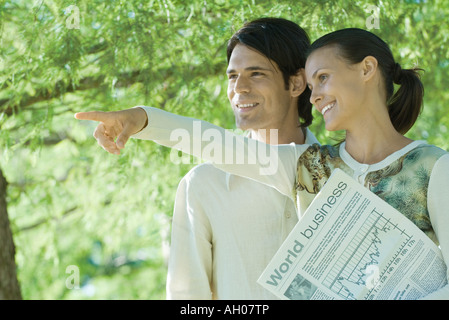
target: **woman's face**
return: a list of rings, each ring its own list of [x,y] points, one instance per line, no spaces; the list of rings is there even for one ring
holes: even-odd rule
[[[308,85],[312,92],[310,100],[317,110],[323,115],[325,123],[326,130],[330,131],[343,130],[349,130],[355,126],[363,126],[361,115],[365,108],[363,108],[365,101],[365,88],[363,85],[363,68],[361,63],[350,65],[338,55],[338,48],[335,46],[328,46],[316,50],[308,57],[305,68]]]

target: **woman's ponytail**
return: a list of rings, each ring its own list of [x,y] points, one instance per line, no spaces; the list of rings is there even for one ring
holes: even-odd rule
[[[423,85],[420,79],[419,71],[423,70],[418,68],[408,69],[402,69],[398,63],[395,63],[392,69],[391,74],[392,81],[399,86],[398,90],[391,97],[387,103],[390,118],[395,129],[402,134],[405,134],[413,125],[421,112],[423,103],[424,89]]]

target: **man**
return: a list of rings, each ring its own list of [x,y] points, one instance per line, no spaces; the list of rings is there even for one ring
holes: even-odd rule
[[[257,283],[257,279],[298,220],[294,201],[272,188],[245,178],[228,174],[206,163],[194,167],[180,182],[176,197],[172,228],[172,237],[167,282],[167,299],[277,299]],[[310,95],[304,75],[305,55],[309,45],[308,36],[300,27],[291,21],[275,18],[263,18],[245,24],[228,42],[227,53],[228,97],[235,115],[237,127],[249,131],[250,137],[267,143],[298,144],[317,142],[311,132],[304,129],[312,122]],[[129,137],[146,127],[147,118],[143,108],[133,108],[128,110],[104,113],[94,112],[77,114],[76,118],[101,121],[94,134],[101,146],[111,153],[119,154]],[[274,129],[278,131],[277,141],[270,141],[270,135],[260,134],[260,129]]]

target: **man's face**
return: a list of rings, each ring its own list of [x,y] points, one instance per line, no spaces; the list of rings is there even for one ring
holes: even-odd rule
[[[241,44],[237,44],[232,53],[227,70],[228,78],[228,87],[227,94],[235,115],[236,125],[243,130],[272,129],[279,129],[285,122],[286,118],[292,116],[292,108],[297,108],[290,93],[286,88],[282,73],[275,62],[270,60],[265,56],[253,49]]]

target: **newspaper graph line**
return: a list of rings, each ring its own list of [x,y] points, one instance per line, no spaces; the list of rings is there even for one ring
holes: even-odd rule
[[[357,293],[368,290],[371,284],[366,280],[370,280],[370,267],[375,266],[377,272],[379,269],[379,261],[384,261],[388,259],[387,267],[383,267],[384,273],[388,268],[388,264],[391,263],[412,238],[396,225],[392,223],[381,214],[374,209],[368,216],[360,229],[336,262],[328,276],[324,279],[323,284],[336,293],[344,299],[355,299]],[[384,245],[383,239],[388,238],[395,237],[397,242],[401,242],[399,248],[394,252],[393,247]],[[382,276],[378,272],[378,279]]]

